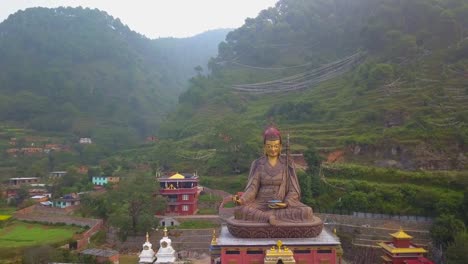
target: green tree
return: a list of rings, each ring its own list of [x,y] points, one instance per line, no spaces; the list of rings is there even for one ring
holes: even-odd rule
[[[446,255],[448,264],[464,264],[468,263],[468,254],[467,256],[468,248],[468,236],[467,232],[457,233],[454,239],[454,242],[450,244],[447,248]]]
[[[466,226],[468,223],[468,189],[466,189],[463,194],[463,198],[461,206],[461,212],[462,218]]]
[[[366,211],[369,207],[369,201],[366,193],[365,193],[361,191],[352,191],[351,193],[344,195],[341,199],[341,203],[340,208],[345,210],[352,211]]]
[[[131,233],[135,234],[147,231],[156,224],[154,216],[155,212],[163,210],[165,207],[165,200],[161,197],[156,195],[159,187],[153,177],[146,175],[136,175],[121,180],[117,188],[111,190],[106,198],[110,205],[109,222],[114,226],[118,228],[121,236],[124,240],[128,234]]]
[[[439,245],[446,249],[448,245],[454,242],[455,237],[457,234],[465,232],[465,227],[464,223],[453,215],[442,215],[437,218],[433,224],[430,229],[430,233],[432,238],[436,245]]]
[[[315,147],[315,146],[310,145],[304,153],[304,157],[307,163],[308,167],[306,173],[308,178],[304,183],[304,188],[307,189],[306,194],[308,195],[310,191],[310,197],[307,198],[312,200],[312,197],[318,197],[321,193],[320,169],[323,158],[319,154]],[[302,189],[302,182],[301,187]]]
[[[394,75],[394,70],[392,65],[388,64],[381,63],[375,65],[370,69],[369,74],[369,83],[370,87],[375,88],[393,79]]]

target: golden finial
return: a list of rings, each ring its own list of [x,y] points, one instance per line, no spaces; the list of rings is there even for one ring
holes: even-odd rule
[[[149,235],[147,231],[146,233],[146,242],[150,243],[149,242]]]
[[[337,235],[337,231],[335,227],[333,230],[334,235],[336,236]]]
[[[213,229],[212,236],[212,238],[211,245],[215,245],[217,244],[216,231],[217,230]]]
[[[280,239],[279,241],[278,239],[277,244],[278,251],[281,251],[281,246],[282,248],[283,243]]]
[[[164,233],[164,237],[168,237],[168,232],[167,227],[164,227],[164,231],[163,229]]]

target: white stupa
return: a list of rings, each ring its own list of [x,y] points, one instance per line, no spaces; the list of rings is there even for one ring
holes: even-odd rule
[[[176,259],[176,253],[174,249],[172,248],[171,244],[171,240],[168,236],[167,232],[167,228],[165,226],[164,231],[164,235],[162,239],[160,241],[160,247],[156,255],[157,259],[155,263],[166,264],[174,263]]]
[[[155,253],[152,248],[152,244],[149,241],[149,236],[147,232],[146,237],[146,241],[143,245],[143,249],[140,254],[139,257],[139,264],[153,263],[155,259]]]

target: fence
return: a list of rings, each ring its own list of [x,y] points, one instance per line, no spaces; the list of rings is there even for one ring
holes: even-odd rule
[[[327,214],[346,215],[366,219],[383,219],[403,221],[426,222],[433,222],[434,219],[432,217],[426,216],[407,215],[393,214],[371,213],[369,212],[358,212],[343,210],[321,210],[318,208],[314,208],[314,213]]]

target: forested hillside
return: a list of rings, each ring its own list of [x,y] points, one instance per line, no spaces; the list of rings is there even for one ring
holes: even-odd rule
[[[206,170],[218,173],[229,173],[247,170],[250,159],[260,152],[259,134],[267,124],[273,123],[290,134],[293,151],[301,152],[313,144],[325,156],[336,151],[340,159],[367,165],[407,169],[466,170],[467,163],[468,121],[468,4],[460,0],[416,1],[374,0],[346,0],[324,1],[280,0],[275,7],[263,11],[255,18],[246,20],[244,25],[228,34],[225,42],[220,44],[218,56],[209,62],[211,74],[204,74],[192,79],[190,89],[180,96],[178,109],[160,129],[160,135],[170,140],[178,140],[173,149],[175,156],[186,158],[177,166],[197,167],[199,160],[207,159]]]
[[[196,74],[194,68],[198,65],[204,66],[210,57],[216,55],[217,44],[224,39],[227,30],[207,32],[193,38],[181,39],[161,39],[151,40],[130,29],[119,20],[97,9],[69,8],[31,8],[24,11],[18,11],[0,24],[0,122],[13,127],[26,128],[51,133],[60,132],[68,133],[77,137],[90,137],[99,139],[118,148],[135,144],[142,138],[152,135],[167,112],[173,109],[179,94],[186,89],[188,79]],[[181,52],[185,53],[184,61],[175,56]]]

